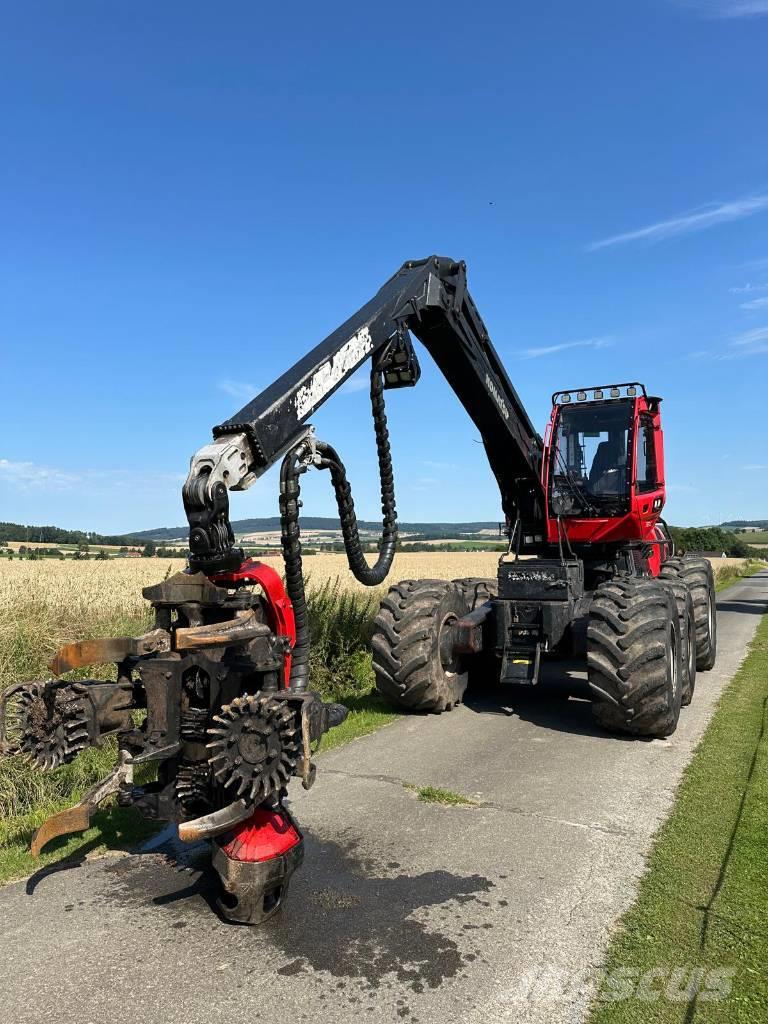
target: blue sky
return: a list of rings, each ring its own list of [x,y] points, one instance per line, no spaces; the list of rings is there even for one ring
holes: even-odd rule
[[[553,389],[639,378],[664,398],[669,520],[684,523],[768,516],[768,450],[763,397],[768,386],[768,87],[768,0],[546,0],[540,2],[329,4],[32,2],[4,6],[0,54],[0,343],[4,384],[0,416],[0,519],[115,532],[184,522],[179,491],[192,452],[210,438],[210,427],[234,412],[370,297],[402,261],[435,252],[467,260],[471,290],[511,377],[541,431]],[[389,398],[399,511],[406,520],[497,519],[498,495],[469,420],[424,353],[422,382]],[[361,517],[379,513],[373,443],[366,392],[348,387],[313,418],[320,435],[338,447],[348,466]],[[233,518],[277,514],[277,483],[273,473],[232,501]],[[326,475],[310,474],[305,489],[307,513],[334,514]]]

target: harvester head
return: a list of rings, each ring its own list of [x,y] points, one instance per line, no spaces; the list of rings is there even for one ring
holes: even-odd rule
[[[248,562],[227,578],[182,573],[143,591],[156,613],[153,629],[140,637],[111,638],[66,645],[50,663],[55,674],[113,661],[116,679],[67,681],[57,678],[20,684],[7,691],[0,703],[0,752],[28,758],[41,770],[53,770],[113,733],[119,753],[114,771],[94,787],[77,806],[53,816],[39,829],[31,845],[35,855],[55,837],[87,828],[94,808],[111,795],[123,806],[134,805],[148,818],[178,823],[182,841],[215,840],[213,863],[222,881],[221,912],[228,919],[258,923],[280,906],[291,873],[301,861],[301,836],[284,805],[290,779],[298,776],[309,789],[316,773],[311,754],[324,733],[347,716],[342,705],[325,704],[315,692],[292,690],[288,685],[295,632],[291,608],[276,572],[260,563]],[[134,783],[134,767],[150,762],[157,764],[157,780],[141,787]]]

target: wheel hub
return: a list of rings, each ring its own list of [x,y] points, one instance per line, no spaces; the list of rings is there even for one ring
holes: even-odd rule
[[[442,668],[446,672],[451,672],[456,673],[459,669],[459,656],[454,652],[455,630],[455,625],[458,620],[453,614],[445,618],[441,624],[438,639],[438,648]]]

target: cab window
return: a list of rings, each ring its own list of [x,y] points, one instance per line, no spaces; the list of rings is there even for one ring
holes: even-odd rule
[[[554,515],[593,516],[618,513],[629,497],[630,471],[628,441],[632,421],[633,403],[626,401],[616,401],[564,406],[560,407],[552,449],[550,496],[556,498],[558,507],[568,510]]]

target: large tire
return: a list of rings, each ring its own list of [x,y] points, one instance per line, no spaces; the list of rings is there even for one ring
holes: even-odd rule
[[[652,579],[631,577],[618,577],[603,584],[596,590],[591,603],[587,635],[587,656],[589,685],[593,695],[593,716],[606,730],[650,737],[667,737],[675,731],[681,709],[680,632],[677,611],[672,594],[661,582]]]
[[[665,562],[662,566],[659,578],[672,593],[676,604],[680,627],[681,639],[681,689],[683,706],[688,706],[692,701],[695,688],[697,667],[695,611],[691,591],[675,566]]]
[[[394,585],[382,601],[375,620],[372,640],[373,662],[377,689],[389,702],[403,709],[439,713],[449,710],[462,699],[467,683],[467,672],[460,659],[451,651],[449,631],[453,623],[468,613],[468,604],[460,585],[438,580],[407,580]]]
[[[716,660],[717,644],[717,621],[714,573],[708,559],[697,557],[675,557],[662,564],[662,575],[675,570],[688,587],[693,601],[696,630],[696,664],[698,671],[707,671],[713,668]]]
[[[498,595],[498,581],[494,578],[475,578],[471,577],[455,579],[452,582],[460,587],[471,611]]]

